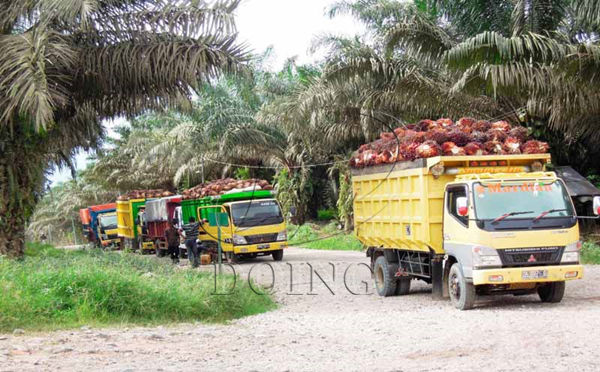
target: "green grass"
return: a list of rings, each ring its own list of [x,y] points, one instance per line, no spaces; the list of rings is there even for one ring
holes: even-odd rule
[[[277,307],[270,297],[255,294],[240,277],[231,295],[214,295],[214,278],[210,273],[176,269],[166,260],[158,260],[137,255],[97,251],[66,251],[56,249],[49,245],[28,244],[25,260],[17,261],[0,257],[0,332],[12,331],[17,328],[36,330],[47,330],[71,328],[80,326],[135,325],[169,324],[188,321],[221,322],[267,311]],[[221,294],[227,292],[234,280],[234,276],[223,276],[216,287]]]
[[[350,250],[359,251],[363,250],[363,245],[355,236],[353,232],[347,233],[338,229],[334,221],[326,225],[307,223],[301,226],[293,225],[288,225],[288,242],[291,246],[295,246],[312,249],[325,250]]]
[[[581,251],[581,262],[585,264],[600,264],[600,246],[599,244],[589,241],[583,244]]]
[[[334,219],[337,218],[337,211],[334,209],[331,208],[327,209],[321,209],[317,211],[317,220],[322,221],[329,221]]]

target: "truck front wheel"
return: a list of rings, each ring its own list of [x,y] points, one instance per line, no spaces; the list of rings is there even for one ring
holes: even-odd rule
[[[457,309],[466,310],[473,308],[476,296],[475,288],[472,283],[467,282],[462,273],[459,263],[454,263],[450,270],[448,278],[448,286],[450,298],[452,303]]]
[[[272,256],[274,261],[281,261],[283,257],[283,253],[284,253],[283,249],[281,249],[272,252]]]
[[[383,255],[378,257],[375,261],[373,269],[374,276],[377,293],[381,296],[386,297],[390,296],[395,295],[396,290],[397,286],[397,278],[394,276],[398,269],[398,265],[393,263],[389,263]]]
[[[539,286],[537,290],[540,298],[542,302],[551,303],[556,303],[561,302],[564,295],[565,289],[565,281],[559,282],[552,282],[540,287]]]

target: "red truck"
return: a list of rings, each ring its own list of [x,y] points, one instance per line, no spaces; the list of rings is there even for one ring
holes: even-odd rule
[[[147,238],[154,242],[155,251],[157,256],[162,257],[165,255],[168,248],[165,237],[165,231],[175,215],[175,209],[181,205],[182,196],[172,196],[158,199],[154,199],[146,202],[145,216],[145,222],[147,226]]]

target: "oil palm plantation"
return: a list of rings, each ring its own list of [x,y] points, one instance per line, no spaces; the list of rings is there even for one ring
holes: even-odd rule
[[[239,2],[220,0],[210,5],[202,1],[94,0],[5,0],[0,3],[0,133],[0,254],[18,257],[23,254],[25,224],[42,192],[45,180],[45,171],[53,164],[64,164],[77,149],[97,148],[103,137],[102,119],[122,115],[132,116],[150,108],[160,108],[177,104],[189,96],[194,86],[215,76],[221,71],[238,69],[245,59],[244,49],[235,43],[235,28],[232,12]]]

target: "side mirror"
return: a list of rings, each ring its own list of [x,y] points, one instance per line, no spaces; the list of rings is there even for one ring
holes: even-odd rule
[[[468,202],[467,197],[458,197],[456,200],[456,211],[458,215],[464,217],[468,215]]]
[[[595,196],[593,199],[593,211],[595,215],[600,215],[600,196]]]

